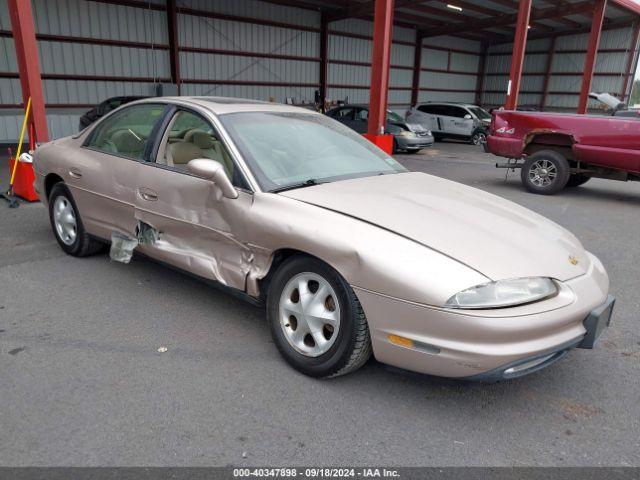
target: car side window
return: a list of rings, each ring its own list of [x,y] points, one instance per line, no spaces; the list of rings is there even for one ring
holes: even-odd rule
[[[418,107],[418,110],[424,113],[431,114],[435,114],[436,112],[434,111],[435,107],[436,106],[430,105],[422,105]]]
[[[334,116],[332,117],[338,120],[353,120],[354,116],[354,109],[352,108],[342,108],[335,112]]]
[[[154,127],[162,117],[165,107],[161,104],[141,104],[128,107],[101,122],[92,133],[85,146],[106,153],[119,155],[138,160],[143,158],[144,152]]]
[[[449,116],[459,118],[464,118],[464,117],[468,112],[464,109],[459,107],[455,107],[451,106],[453,107],[449,107],[450,111]]]
[[[356,119],[362,121],[368,121],[369,113],[370,112],[366,109],[361,109],[357,112],[356,117]]]
[[[175,114],[163,136],[162,143],[157,156],[156,162],[176,171],[188,173],[187,164],[192,160],[202,158],[210,159],[219,163],[223,166],[234,186],[247,189],[247,184],[242,174],[236,167],[226,147],[220,139],[219,135],[210,123],[198,114],[184,110],[180,110]]]

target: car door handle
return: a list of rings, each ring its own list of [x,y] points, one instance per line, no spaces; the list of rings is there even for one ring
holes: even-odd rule
[[[76,178],[77,179],[82,177],[82,174],[80,170],[76,168],[72,168],[69,170],[69,174],[72,178]]]
[[[150,189],[146,188],[138,188],[138,194],[141,199],[148,201],[157,201],[158,197],[158,194],[154,191]]]

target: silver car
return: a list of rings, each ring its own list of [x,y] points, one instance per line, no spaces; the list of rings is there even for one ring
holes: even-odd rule
[[[436,140],[448,138],[465,140],[474,145],[480,145],[486,142],[487,131],[491,120],[491,114],[476,105],[452,103],[433,103],[418,104],[409,110],[406,115],[407,122],[416,123],[431,130]]]

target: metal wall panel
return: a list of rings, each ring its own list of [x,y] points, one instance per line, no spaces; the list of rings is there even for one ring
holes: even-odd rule
[[[167,43],[167,25],[165,12],[83,0],[32,0],[34,19],[37,33],[133,41],[152,43]]]
[[[373,22],[367,20],[357,19],[345,19],[330,23],[330,29],[332,30],[361,35],[373,36]],[[415,42],[415,30],[396,26],[393,27],[393,39],[398,41]]]
[[[582,75],[586,54],[571,52],[571,50],[585,50],[588,42],[588,34],[559,36],[556,41],[556,52],[553,59],[546,106],[550,109],[576,109],[582,81]],[[621,89],[628,56],[627,52],[604,52],[600,51],[596,60],[595,75],[591,90],[619,93]],[[548,60],[548,53],[532,53],[543,50],[549,50],[551,46],[551,39],[539,39],[528,42],[523,71],[523,79],[521,87],[522,91],[543,91],[544,76],[528,76],[527,73],[545,73]],[[510,65],[512,44],[504,44],[490,47],[489,52],[505,53],[502,55],[492,55],[487,57],[485,69],[486,73],[506,73],[501,76],[486,75],[484,83],[484,90],[506,90]],[[628,48],[632,32],[631,27],[602,31],[600,50]],[[500,105],[504,103],[505,95],[484,93],[483,102],[487,105]],[[541,101],[541,94],[520,94],[519,102],[524,105],[529,103],[536,95]],[[596,103],[590,101],[590,108],[599,107]],[[575,73],[575,75],[557,75],[566,72]],[[598,73],[612,73],[617,75],[598,75]]]
[[[248,82],[283,82],[317,84],[319,77],[319,62],[307,62],[255,57],[207,54],[188,52],[181,52],[180,57],[180,66],[182,78],[191,79],[230,80]]]
[[[177,0],[178,7],[195,9],[245,17],[274,21],[319,28],[320,20],[320,13],[309,10],[285,6],[254,0]]]
[[[460,92],[453,94],[449,92],[429,91],[420,91],[418,98],[418,103],[432,102],[436,101],[441,102],[447,102],[454,101],[464,103],[469,103],[473,104],[475,101],[475,93],[468,93]]]
[[[265,53],[315,57],[319,55],[319,33],[278,27],[224,20],[180,14],[178,20],[179,44],[184,46],[213,49],[232,50]]]
[[[287,97],[293,98],[296,103],[302,103],[313,97],[315,89],[306,87],[279,87],[248,85],[222,85],[200,84],[183,84],[182,89],[184,95],[207,96],[212,96],[210,95],[254,99],[268,101],[272,98],[277,102],[284,102]]]
[[[445,48],[453,48],[461,50],[467,50],[479,53],[481,50],[481,44],[479,41],[447,36],[439,36],[437,37],[431,37],[424,40],[423,47],[427,47],[430,45]]]

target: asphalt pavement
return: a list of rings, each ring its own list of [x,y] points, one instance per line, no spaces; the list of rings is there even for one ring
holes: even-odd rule
[[[640,338],[638,321],[640,274],[640,184],[596,180],[552,197],[531,195],[521,187],[518,175],[493,168],[495,160],[476,147],[454,143],[439,143],[418,155],[398,155],[398,159],[409,168],[448,178],[503,196],[548,217],[573,231],[606,266],[617,302],[612,325],[592,351],[576,350],[554,366],[520,379],[493,384],[461,382],[410,373],[372,361],[356,373],[332,380],[313,380],[292,370],[280,357],[270,337],[262,311],[195,279],[138,257],[128,265],[112,262],[106,253],[78,260],[64,254],[53,239],[45,209],[39,204],[23,204],[17,209],[0,208],[0,466],[166,466],[330,465],[427,466],[614,466],[640,465]],[[7,170],[3,159],[0,180],[6,182]]]

